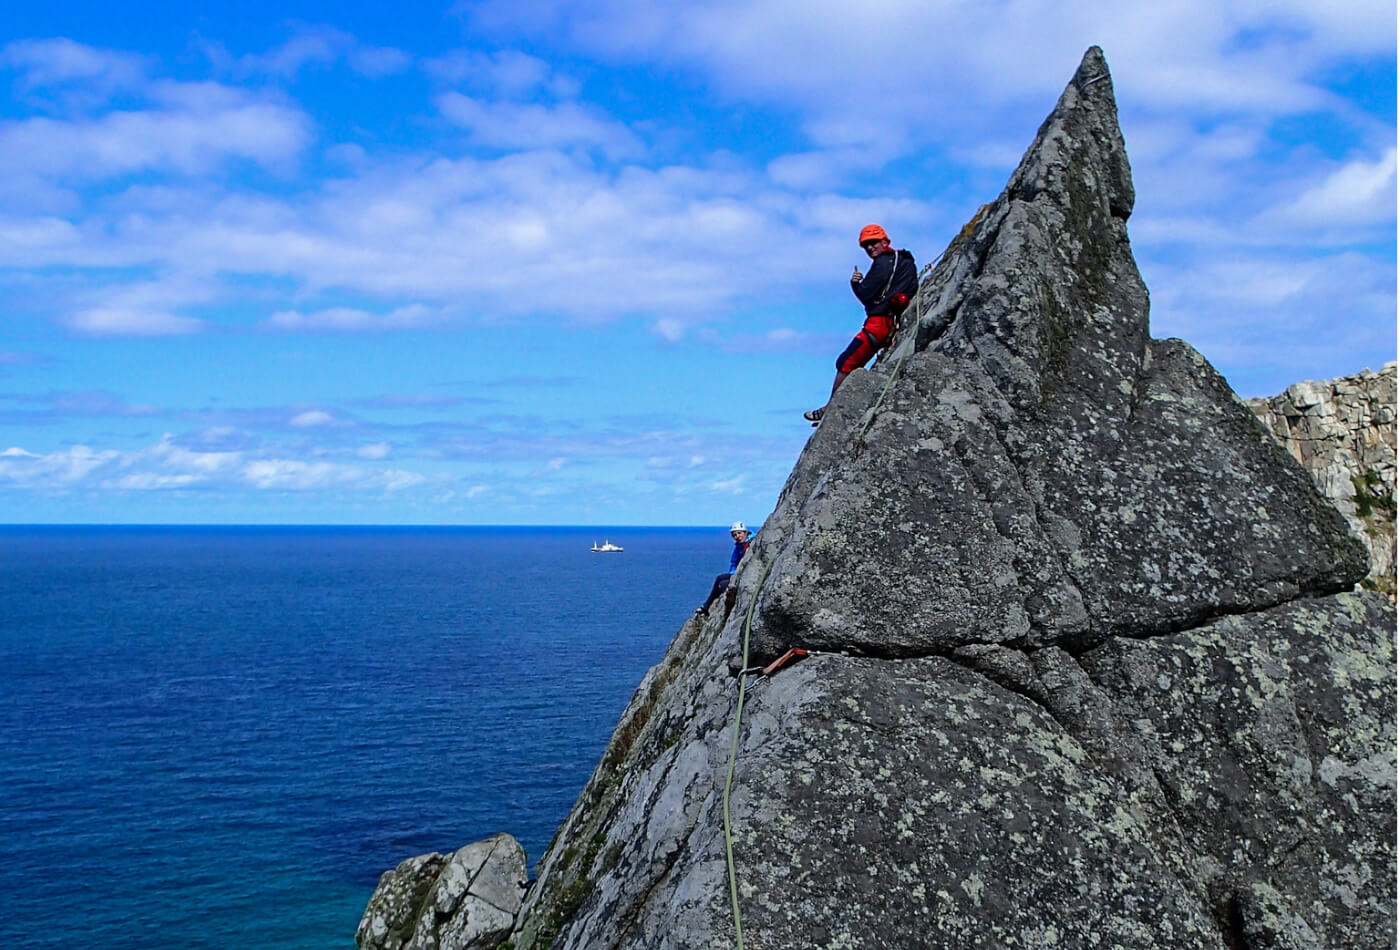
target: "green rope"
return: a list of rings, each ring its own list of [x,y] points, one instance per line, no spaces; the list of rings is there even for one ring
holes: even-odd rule
[[[722,797],[726,857],[730,894],[736,934],[737,950],[743,950],[743,933],[736,872],[733,854],[733,842],[730,800],[746,691],[746,679],[741,672],[725,785]],[[858,439],[863,440],[873,422],[888,391],[898,377],[907,356],[915,348],[912,338],[901,354],[890,376],[870,412],[870,416]],[[741,671],[748,668],[750,630],[758,595],[766,582],[773,565],[771,561],[764,569],[747,612],[744,626]],[[915,296],[915,318],[910,331],[917,334],[922,314],[922,286]],[[985,204],[963,230],[966,232],[975,225],[987,208]],[[946,254],[946,249],[932,268],[935,270]]]
[[[736,872],[733,854],[733,844],[730,808],[730,801],[746,687],[746,677],[741,671],[738,697],[732,733],[726,780],[723,792],[723,818],[729,886],[736,933],[736,943],[738,950],[743,950],[743,938]],[[759,594],[774,564],[770,561],[760,578],[747,612],[743,634],[743,654],[741,670],[746,670],[748,666],[750,629]]]
[[[894,368],[880,394],[870,411],[869,417],[858,438],[855,442],[862,442],[875,419],[887,393],[899,375],[905,359],[914,348],[915,340],[909,339],[903,349],[899,358]],[[915,318],[911,327],[911,332],[917,335],[921,318],[922,293],[920,288],[915,297]],[[901,341],[902,345],[907,341]]]
[[[747,679],[741,674],[725,783],[722,796],[726,859],[730,893],[738,950],[743,950],[743,936],[736,870],[733,854],[733,842],[730,800],[746,691]],[[759,580],[747,612],[744,626],[741,671],[748,668],[750,630],[759,594],[774,564],[770,561]],[[900,356],[890,377],[871,411],[870,419],[859,437],[863,439],[890,387],[898,376],[908,353],[914,348],[912,339]],[[921,315],[922,295],[916,296],[915,315],[912,331],[916,333]]]
[[[891,386],[900,373],[905,359],[914,348],[922,315],[923,287],[921,283],[914,297],[915,317],[911,330],[915,335],[915,339],[908,342],[895,365],[894,369],[871,410],[870,417],[860,434],[859,440],[863,440],[874,420],[879,408]],[[984,204],[964,226],[959,233],[933,264],[927,267],[930,281],[950,251],[965,244],[991,204]]]

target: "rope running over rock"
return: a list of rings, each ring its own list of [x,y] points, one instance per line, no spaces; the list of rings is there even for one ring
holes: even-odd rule
[[[747,682],[746,676],[741,672],[739,678],[739,692],[734,719],[722,803],[726,859],[737,950],[744,949],[741,911],[739,904],[737,876],[733,853],[733,839],[730,803]],[[776,558],[766,566],[754,590],[754,594],[746,614],[743,632],[741,671],[748,670],[750,632],[759,594],[768,578]],[[857,441],[862,441],[890,388],[898,377],[908,353],[914,349],[912,340],[899,358],[885,386],[870,411],[870,415]],[[922,286],[916,294],[914,302],[915,318],[911,325],[911,332],[917,333],[922,314]],[[947,253],[946,249],[930,269],[934,271]],[[985,205],[969,224],[975,224],[985,209]]]
[[[741,672],[739,678],[739,692],[733,727],[726,779],[722,799],[727,868],[738,950],[743,950],[743,936],[738,894],[737,878],[733,854],[733,846],[730,801],[747,681],[745,674]],[[774,562],[769,561],[756,587],[746,615],[743,633],[743,654],[741,671],[748,668],[749,642],[751,624],[759,593],[768,577]]]

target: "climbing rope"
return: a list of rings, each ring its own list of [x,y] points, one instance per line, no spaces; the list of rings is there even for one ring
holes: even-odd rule
[[[875,419],[886,395],[901,371],[905,359],[914,348],[914,340],[909,340],[908,345],[904,346],[892,372],[870,412],[869,416],[856,441],[862,443]],[[912,324],[911,332],[917,334],[922,314],[922,287],[915,295],[914,302],[915,318]],[[935,270],[938,262],[934,263]],[[941,255],[939,261],[943,260]]]
[[[774,563],[770,561],[766,566],[756,586],[745,618],[742,640],[742,660],[739,677],[739,691],[732,728],[731,743],[722,798],[722,805],[726,860],[737,950],[744,950],[742,918],[739,902],[737,876],[733,853],[733,839],[730,803],[743,712],[747,689],[750,631],[759,593],[766,582]],[[871,416],[861,434],[862,440],[890,387],[898,376],[908,353],[914,348],[912,341],[901,354],[889,379],[872,409]],[[916,334],[922,312],[922,293],[915,296],[915,319],[911,327]]]
[[[745,619],[742,642],[742,662],[739,680],[739,692],[732,732],[726,779],[722,797],[727,869],[738,950],[743,950],[742,922],[738,896],[737,874],[734,861],[730,801],[747,681],[750,629],[758,597],[771,571],[774,561],[770,561],[766,566],[755,589]]]
[[[730,803],[748,676],[752,670],[748,667],[750,632],[759,594],[767,580],[776,558],[766,565],[757,584],[745,617],[742,640],[742,660],[739,677],[739,690],[731,736],[731,743],[722,798],[722,806],[726,861],[737,950],[744,950],[742,920],[738,892],[737,875],[733,852],[733,839]],[[901,353],[891,374],[870,412],[870,416],[857,441],[862,441],[890,388],[898,377],[907,356],[914,348],[914,340],[910,340]],[[922,315],[923,292],[921,286],[914,298],[915,317],[910,331],[917,334]],[[930,268],[930,273],[934,272],[947,253],[947,248]],[[974,225],[986,209],[984,205],[968,225]]]
[[[906,358],[914,348],[922,316],[923,292],[922,280],[913,300],[915,318],[910,331],[916,335],[915,340],[901,341],[902,351],[890,376],[873,406],[856,442],[863,442],[864,438],[875,419],[886,395],[899,375]],[[964,245],[990,206],[984,203],[964,226],[958,235],[932,264],[928,265],[926,269],[931,280],[949,252]],[[1108,74],[1104,73],[1090,82],[1103,78]]]

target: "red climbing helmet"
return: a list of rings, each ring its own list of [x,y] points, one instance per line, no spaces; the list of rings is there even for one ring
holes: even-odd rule
[[[879,224],[869,224],[861,229],[858,243],[863,244],[870,241],[889,240],[888,235],[884,229]]]

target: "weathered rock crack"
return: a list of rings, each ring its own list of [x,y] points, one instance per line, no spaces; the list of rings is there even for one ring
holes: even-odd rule
[[[791,664],[752,688],[741,728],[733,805],[745,932],[764,950],[881,946],[895,950],[1051,946],[1075,950],[1301,950],[1390,948],[1395,925],[1395,612],[1378,596],[1343,593],[1366,569],[1344,521],[1266,435],[1204,358],[1182,342],[1150,339],[1147,296],[1125,229],[1135,196],[1103,54],[1092,48],[999,197],[978,212],[923,278],[913,317],[873,372],[852,374],[833,398],[736,578],[741,606],[727,623],[687,624],[633,697],[605,756],[548,854],[512,938],[518,950],[692,950],[732,939],[719,795],[738,700],[731,673],[800,646],[826,654]]]

